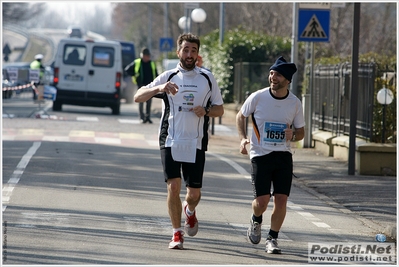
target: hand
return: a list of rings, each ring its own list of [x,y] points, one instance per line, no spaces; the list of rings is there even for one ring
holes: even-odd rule
[[[199,106],[197,106],[193,108],[189,111],[193,111],[196,115],[197,117],[201,117],[205,116],[206,112],[204,108],[205,107]]]
[[[174,95],[178,92],[178,88],[177,84],[174,83],[169,81],[169,82],[166,83],[161,86],[160,90],[161,92],[165,92],[165,93]]]
[[[293,136],[293,130],[289,124],[287,122],[287,127],[288,128],[284,129],[286,140],[287,141],[288,141],[292,140]]]
[[[240,153],[246,155],[248,154],[248,152],[246,148],[246,145],[250,143],[251,142],[247,139],[242,139],[240,145]]]

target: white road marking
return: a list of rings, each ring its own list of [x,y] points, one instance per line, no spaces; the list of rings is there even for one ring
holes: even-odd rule
[[[100,120],[96,117],[77,117],[76,120],[79,121],[87,121],[96,122]]]
[[[94,138],[96,143],[113,144],[119,144],[117,145],[121,144],[121,140],[118,138],[112,138],[100,137],[96,137]]]
[[[287,206],[289,208],[295,210],[298,214],[302,216],[306,219],[309,220],[318,227],[323,228],[332,228],[327,224],[319,221],[322,221],[309,212],[305,212],[303,208],[297,205],[290,201],[288,201]],[[222,156],[215,153],[207,152],[209,154],[223,161],[224,161],[234,168],[239,174],[243,175],[243,176],[248,179],[252,179],[250,175],[245,169],[235,162]],[[283,237],[289,240],[287,236]],[[280,240],[280,235],[279,238]]]
[[[3,213],[5,211],[10,200],[11,195],[13,191],[13,190],[18,183],[25,169],[33,155],[34,155],[40,146],[42,142],[34,142],[32,146],[22,158],[18,164],[11,177],[7,183],[4,186],[2,190],[2,209]]]
[[[235,162],[220,155],[215,153],[209,152],[206,153],[209,154],[215,157],[220,159],[220,160],[224,161],[234,168],[237,172],[245,177],[245,178],[250,179],[251,179],[251,177],[250,175],[245,169]]]
[[[121,123],[134,124],[140,124],[140,121],[138,119],[134,120],[123,119],[119,119],[117,120]]]
[[[311,222],[314,224],[318,227],[323,228],[331,228],[328,224],[321,222]]]

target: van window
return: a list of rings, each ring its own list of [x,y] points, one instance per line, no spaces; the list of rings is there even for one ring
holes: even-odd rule
[[[107,67],[112,68],[114,63],[114,57],[115,53],[114,48],[110,47],[106,47],[96,46],[94,48],[93,46],[92,65],[94,66],[103,67]]]
[[[85,64],[86,52],[86,47],[81,45],[78,45],[68,44],[64,46],[63,61],[63,63],[69,65],[76,65],[81,66]]]

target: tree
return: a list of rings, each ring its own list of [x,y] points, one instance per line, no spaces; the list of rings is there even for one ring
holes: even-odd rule
[[[3,2],[2,4],[3,16],[3,22],[4,24],[8,23],[19,24],[36,18],[41,15],[44,11],[45,3],[34,3],[8,2],[7,3]]]
[[[224,3],[225,32],[240,27],[244,29],[273,36],[292,37],[292,15],[293,3],[272,3],[268,2],[260,3]],[[396,22],[396,3],[366,3],[361,4],[361,42],[359,47],[360,53],[373,52],[392,55],[396,54],[396,33],[397,29]],[[164,24],[164,3],[115,3],[113,19],[114,32],[120,34],[120,38],[128,38],[139,44],[146,44],[148,32],[148,25],[152,24],[152,46],[157,47],[158,37],[163,37],[163,27],[159,26]],[[346,3],[344,7],[331,7],[330,20],[330,43],[317,43],[316,57],[323,56],[346,56],[351,54],[352,47],[353,3]],[[205,36],[219,28],[220,3],[206,3],[199,3],[207,14],[206,21],[201,24],[201,35]],[[182,32],[178,27],[178,19],[184,15],[184,3],[169,3],[168,21],[170,35],[174,40]],[[192,32],[196,33],[198,25],[193,24],[190,28]],[[149,23],[148,8],[151,4],[152,17]]]

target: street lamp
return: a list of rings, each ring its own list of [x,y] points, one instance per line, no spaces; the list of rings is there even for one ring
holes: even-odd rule
[[[191,19],[198,24],[198,37],[200,34],[200,23],[203,23],[206,19],[206,12],[201,8],[195,8],[191,13]]]
[[[187,33],[189,28],[190,28],[190,21],[191,23],[190,19],[185,16],[181,17],[178,21],[178,25],[180,29]]]
[[[390,89],[384,88],[383,88],[379,90],[377,94],[377,101],[381,104],[383,105],[383,120],[382,139],[382,143],[385,143],[385,131],[386,113],[386,106],[392,103],[393,99],[394,98],[393,93]]]

